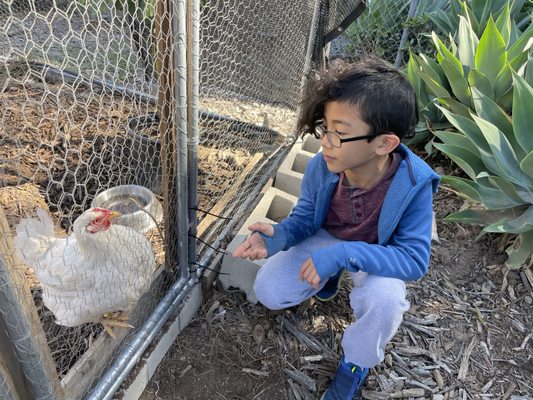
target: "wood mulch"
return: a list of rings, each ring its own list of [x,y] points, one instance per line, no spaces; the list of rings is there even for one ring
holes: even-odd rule
[[[371,370],[362,395],[366,399],[490,399],[531,400],[533,391],[533,291],[530,270],[507,270],[503,264],[505,258],[498,247],[498,237],[485,236],[475,241],[480,228],[441,221],[443,217],[460,208],[464,203],[444,186],[436,196],[435,203],[439,241],[433,243],[430,271],[422,280],[408,284],[408,295],[411,305],[397,334],[387,348],[384,362]],[[338,297],[329,303],[310,302],[274,315],[261,306],[248,303],[242,292],[218,288],[191,324],[180,334],[160,365],[140,400],[201,399],[318,399],[327,387],[336,368],[343,330],[354,319],[348,301],[349,285],[345,285]]]

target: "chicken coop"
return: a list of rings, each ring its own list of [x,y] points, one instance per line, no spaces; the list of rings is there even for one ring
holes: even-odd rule
[[[254,203],[259,192],[292,145],[303,85],[311,69],[321,65],[325,44],[343,31],[364,7],[364,2],[333,0],[260,1],[220,0],[109,1],[101,0],[0,0],[0,280],[0,397],[6,399],[109,399],[184,295],[195,285],[232,230]]]

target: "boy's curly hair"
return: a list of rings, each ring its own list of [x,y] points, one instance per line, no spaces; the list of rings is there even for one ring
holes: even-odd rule
[[[351,64],[339,61],[331,65],[330,69],[316,75],[307,87],[302,106],[302,112],[297,128],[302,135],[309,134],[315,134],[315,127],[324,117],[325,104],[331,101],[346,102],[357,108],[363,121],[372,128],[370,134],[379,134],[385,132],[393,133],[401,139],[414,136],[415,128],[418,122],[418,110],[414,90],[406,78],[393,66],[377,58],[367,58]]]

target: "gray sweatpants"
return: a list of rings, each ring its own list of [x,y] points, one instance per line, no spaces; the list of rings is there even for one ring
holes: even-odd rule
[[[406,299],[406,287],[404,282],[399,279],[375,276],[360,271],[356,273],[348,273],[354,282],[354,287],[350,295],[350,304],[357,320],[346,328],[342,341],[342,345],[346,361],[362,367],[371,368],[384,360],[384,349],[386,345],[392,338],[401,323],[403,315],[409,308],[409,303]],[[318,291],[306,282],[300,282],[298,276],[301,265],[310,257],[312,251],[322,247],[330,246],[341,241],[330,235],[326,230],[322,229],[313,236],[284,252],[280,252],[268,259],[258,272],[254,286],[255,293],[260,302],[269,309],[277,310],[297,305],[314,295]]]

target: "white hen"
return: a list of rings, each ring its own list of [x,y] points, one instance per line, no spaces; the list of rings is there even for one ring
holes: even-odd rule
[[[119,311],[128,312],[148,289],[155,267],[155,259],[150,243],[144,235],[131,228],[111,223],[113,218],[120,215],[114,211],[98,208],[91,208],[78,217],[74,222],[72,235],[65,238],[54,237],[53,222],[48,213],[40,208],[37,212],[39,219],[23,219],[16,228],[15,244],[24,262],[34,270],[42,286],[44,304],[54,313],[57,323],[66,326],[75,326],[89,322],[102,322],[108,331],[109,325],[124,326],[119,323],[107,324],[102,318],[104,314]]]

